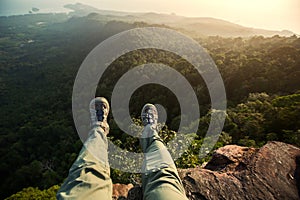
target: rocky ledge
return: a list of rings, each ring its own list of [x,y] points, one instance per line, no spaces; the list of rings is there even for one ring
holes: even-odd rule
[[[237,146],[238,145],[230,145],[220,148],[214,152],[211,160],[202,168],[178,169],[178,171],[185,187],[187,197],[191,200],[219,200],[223,199],[230,200],[254,200],[258,199],[281,200],[300,200],[300,149],[291,145],[279,142],[269,142],[260,149]],[[119,185],[114,185],[114,199],[142,199],[141,187],[133,187],[133,185]]]

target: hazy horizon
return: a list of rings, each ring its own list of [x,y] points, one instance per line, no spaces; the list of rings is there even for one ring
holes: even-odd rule
[[[189,17],[209,17],[216,18],[232,22],[244,26],[255,28],[259,28],[271,30],[289,30],[297,34],[300,34],[300,25],[299,21],[300,17],[300,0],[254,0],[250,1],[234,0],[188,0],[184,1],[176,0],[125,0],[56,0],[52,1],[28,0],[0,0],[0,15],[23,14],[27,13],[33,7],[41,8],[40,12],[63,12],[68,10],[63,8],[63,5],[70,3],[82,3],[104,10],[111,10],[129,12],[152,12],[169,14],[174,13],[178,15]]]

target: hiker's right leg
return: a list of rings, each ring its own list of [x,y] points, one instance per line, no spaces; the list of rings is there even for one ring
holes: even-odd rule
[[[147,112],[146,105],[143,109],[142,113],[142,121],[145,126],[140,140],[143,152],[144,152],[144,160],[142,172],[142,178],[144,199],[147,200],[187,200],[187,198],[185,195],[185,191],[179,176],[174,162],[171,156],[163,142],[159,136],[156,130],[156,123],[155,116],[153,117],[151,112],[153,111],[155,115],[156,109],[150,106],[150,118],[146,119],[149,115],[143,113]]]

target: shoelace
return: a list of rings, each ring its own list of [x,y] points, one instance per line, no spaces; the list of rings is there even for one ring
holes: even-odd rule
[[[155,120],[153,111],[150,109],[149,109],[145,111],[146,112],[142,114],[142,118],[143,122],[144,125],[151,124],[155,123]]]
[[[142,115],[144,123],[149,124],[154,123],[153,114],[147,113],[146,113]]]
[[[96,110],[97,120],[103,122],[104,118],[104,112],[101,108],[100,110]]]

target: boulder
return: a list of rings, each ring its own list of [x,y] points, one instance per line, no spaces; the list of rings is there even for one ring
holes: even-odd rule
[[[288,144],[277,142],[269,142],[260,149],[241,147],[234,145],[229,145],[216,150],[211,159],[203,169],[198,168],[190,169],[184,169],[178,170],[183,182],[188,198],[197,200],[201,199],[218,200],[222,199],[239,200],[260,199],[281,200],[285,199],[292,200],[300,200],[298,192],[300,176],[299,168],[300,154],[300,149]]]
[[[125,185],[127,184],[120,184],[116,183],[118,184],[113,184],[113,194],[112,198],[115,200],[127,199],[128,193],[131,188],[133,188],[133,185],[131,184]]]

